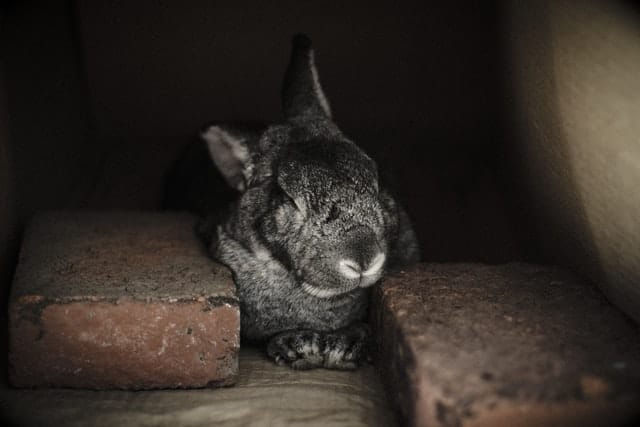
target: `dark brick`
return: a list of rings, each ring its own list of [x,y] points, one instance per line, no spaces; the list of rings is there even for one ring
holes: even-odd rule
[[[491,426],[495,425],[526,426],[549,425],[570,426],[630,424],[640,415],[640,336],[637,326],[609,303],[597,289],[560,269],[522,264],[491,266],[476,264],[424,264],[386,278],[382,286],[374,291],[372,318],[377,351],[376,362],[387,385],[389,393],[406,424],[418,426]]]
[[[10,380],[15,387],[41,386],[136,389],[190,387],[233,384],[237,375],[239,340],[239,307],[230,271],[210,259],[194,233],[194,218],[186,214],[160,213],[51,213],[35,217],[26,232],[10,297]]]

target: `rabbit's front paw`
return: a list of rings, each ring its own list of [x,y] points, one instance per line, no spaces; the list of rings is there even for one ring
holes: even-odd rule
[[[351,370],[356,369],[361,362],[368,356],[369,329],[365,324],[355,324],[332,332],[322,332],[310,330],[295,330],[282,332],[274,336],[269,342],[267,348],[268,355],[280,365],[289,365],[294,369],[303,370],[323,367],[328,369]]]
[[[357,368],[360,363],[368,356],[368,347],[369,331],[365,324],[356,324],[325,335],[324,358],[324,367],[329,369],[352,370]]]
[[[323,351],[323,339],[320,332],[309,330],[294,330],[280,333],[274,336],[269,342],[267,348],[268,355],[272,358],[280,365],[285,365],[289,364],[293,369],[304,370],[322,367],[324,362]]]

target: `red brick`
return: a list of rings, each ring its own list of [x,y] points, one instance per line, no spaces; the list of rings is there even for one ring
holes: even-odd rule
[[[419,426],[544,426],[628,425],[640,416],[640,334],[637,326],[609,303],[598,290],[563,270],[524,264],[493,266],[474,264],[424,264],[386,278],[382,286],[374,291],[372,310],[372,324],[376,341],[376,362],[392,399],[405,424]]]
[[[136,389],[197,387],[234,384],[238,369],[239,327],[239,306],[230,272],[224,267],[212,261],[194,234],[194,218],[186,214],[160,213],[51,213],[37,217],[26,231],[10,299],[10,380],[15,387],[41,386]]]

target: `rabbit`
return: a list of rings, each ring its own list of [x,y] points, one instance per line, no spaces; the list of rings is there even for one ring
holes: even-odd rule
[[[290,63],[285,73],[282,95],[284,121],[270,126],[253,128],[236,125],[215,124],[205,127],[201,136],[210,159],[226,181],[239,195],[224,212],[208,212],[198,228],[212,256],[232,270],[240,302],[242,340],[266,344],[267,354],[278,364],[297,369],[354,369],[366,359],[370,331],[364,322],[370,290],[387,271],[418,262],[420,255],[418,243],[407,213],[379,182],[377,164],[338,129],[333,121],[329,103],[320,85],[310,38],[302,33],[293,37]]]

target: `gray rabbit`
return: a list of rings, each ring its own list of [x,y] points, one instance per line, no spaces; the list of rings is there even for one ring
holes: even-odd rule
[[[208,154],[228,184],[241,193],[225,213],[208,213],[200,228],[213,256],[233,270],[241,305],[241,328],[243,340],[267,342],[267,353],[279,364],[286,364],[295,369],[325,368],[354,370],[367,354],[368,330],[363,321],[367,308],[369,290],[386,271],[419,261],[419,248],[407,214],[379,183],[377,167],[374,161],[341,132],[332,120],[330,106],[320,86],[310,39],[304,35],[295,35],[289,67],[284,76],[283,95],[284,122],[260,129],[228,125],[211,125],[202,134]]]

